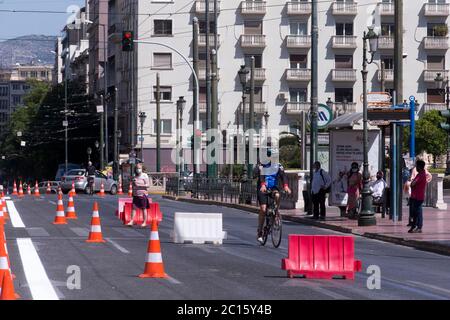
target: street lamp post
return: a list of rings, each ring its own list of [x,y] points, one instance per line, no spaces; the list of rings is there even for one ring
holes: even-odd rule
[[[143,145],[144,137],[143,133],[144,129],[144,125],[146,118],[147,117],[145,112],[140,112],[139,115],[140,122],[141,128],[140,142],[141,144],[141,160],[143,164],[144,162],[144,152]]]
[[[446,105],[446,109],[449,114],[450,112],[450,91],[449,80],[448,76],[444,79],[441,73],[437,73],[437,77],[434,79],[436,83],[436,87],[439,89],[443,89],[445,84]],[[445,173],[446,175],[450,175],[450,133],[449,135],[447,131],[447,146],[446,165],[446,169]]]
[[[177,112],[179,123],[177,123],[177,125],[179,129],[179,146],[180,148],[178,156],[179,158],[178,162],[179,172],[179,186],[178,195],[180,196],[184,196],[185,194],[184,185],[182,177],[182,175],[184,172],[183,146],[182,126],[183,120],[183,114],[186,103],[186,101],[183,96],[180,96],[177,102]]]
[[[91,161],[92,148],[88,147],[87,150],[88,158],[88,162]]]
[[[373,59],[378,47],[378,35],[373,31],[373,27],[369,27],[368,33],[364,32],[363,39],[363,68],[362,72],[363,82],[363,158],[364,156],[363,165],[363,179],[362,202],[362,208],[358,220],[358,226],[369,226],[376,225],[376,219],[372,210],[372,193],[369,186],[370,175],[368,167],[368,129],[367,125],[368,121],[368,115],[367,110],[368,106],[367,89],[367,77],[368,73],[367,69],[367,65],[372,63]],[[368,61],[367,54],[367,39],[369,42],[369,52],[372,58]]]
[[[240,69],[238,72],[239,77],[241,85],[242,85],[242,107],[243,121],[242,125],[243,129],[244,149],[244,158],[245,166],[244,166],[242,179],[245,180],[247,179],[247,167],[248,165],[246,152],[247,154],[247,149],[246,128],[245,110],[246,100],[246,96],[245,96],[247,88],[249,70],[247,69],[245,65],[241,65]]]

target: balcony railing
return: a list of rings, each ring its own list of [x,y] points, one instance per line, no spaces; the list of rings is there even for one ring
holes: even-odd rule
[[[448,75],[448,70],[424,70],[424,81],[427,82],[432,82],[434,83],[438,73],[440,73],[445,79]]]
[[[393,82],[394,80],[394,70],[390,69],[385,69],[384,72],[384,81],[387,82]],[[382,78],[382,74],[381,70],[378,70],[378,81],[380,81],[381,83]]]
[[[340,48],[347,49],[355,49],[357,46],[356,41],[357,37],[355,36],[345,36],[337,35],[332,37],[332,47],[336,49]]]
[[[333,15],[356,15],[357,13],[357,3],[355,2],[334,2],[333,4],[332,11]]]
[[[286,80],[289,81],[307,81],[307,82],[311,80],[311,69],[287,69],[286,72]]]
[[[311,107],[311,103],[307,102],[286,102],[286,113],[289,114],[298,114],[302,112],[307,112],[309,111]]]
[[[449,16],[450,10],[449,4],[445,3],[439,4],[426,3],[424,8],[424,12],[425,16],[445,16],[443,17]]]
[[[395,11],[395,4],[393,3],[379,3],[379,11],[380,15],[385,16],[389,16],[394,15]]]
[[[199,48],[200,47],[205,47],[206,45],[206,34],[199,34],[198,41]],[[214,34],[210,34],[209,37],[209,43],[212,48],[214,44]],[[220,35],[216,35],[218,36],[218,46],[220,43]]]
[[[204,113],[206,113],[207,109],[206,111],[207,107],[207,103],[205,102],[199,102],[198,106],[199,108],[199,112]]]
[[[356,112],[356,103],[354,102],[346,102],[344,103],[335,103],[334,105],[334,109],[339,112],[339,114],[349,113],[353,113]]]
[[[266,69],[262,68],[255,68],[255,72],[254,75],[255,81],[265,81],[266,79]]]
[[[424,48],[427,49],[434,49],[447,50],[449,46],[448,39],[448,37],[434,36],[428,36],[424,38]]]
[[[446,110],[447,108],[445,103],[425,103],[423,107],[423,112],[427,112],[432,110],[443,111],[441,110]]]
[[[198,80],[202,81],[206,81],[206,69],[203,65],[202,67],[199,67],[198,72]],[[219,72],[221,70],[218,68],[218,74]],[[217,78],[218,80],[219,78],[219,74],[218,75]],[[210,72],[212,72],[211,69]]]
[[[378,48],[381,49],[394,49],[395,39],[393,36],[380,36],[378,42]]]
[[[302,48],[311,48],[311,37],[308,35],[288,35],[286,38],[286,44],[287,48],[295,49]]]
[[[356,70],[354,69],[333,69],[332,72],[332,81],[341,82],[355,82],[356,80]]]
[[[267,107],[265,102],[254,102],[254,112],[256,112],[258,114],[264,114],[267,110],[268,112]],[[249,102],[246,102],[245,105],[245,109],[248,114],[249,108]],[[241,109],[242,111],[242,101],[240,104]]]
[[[196,1],[195,8],[195,12],[198,14],[204,14],[206,11],[206,1],[204,0],[199,0],[201,1]],[[209,0],[209,12],[212,13],[214,12],[214,1]],[[217,1],[218,12],[220,12],[220,1]]]
[[[310,15],[312,12],[312,6],[311,2],[287,2],[287,14],[290,15]]]
[[[255,35],[249,34],[244,34],[246,35],[241,35],[241,40],[240,38],[241,46],[244,48],[265,48],[266,44],[265,37],[265,35],[261,35],[253,34]]]
[[[262,15],[266,13],[266,2],[261,1],[254,1],[256,2],[250,1],[242,1],[241,4],[241,14],[243,14]]]

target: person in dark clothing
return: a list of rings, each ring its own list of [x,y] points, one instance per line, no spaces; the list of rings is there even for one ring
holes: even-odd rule
[[[86,170],[87,172],[86,174],[88,178],[89,192],[92,196],[94,193],[94,184],[96,172],[96,168],[93,165],[91,161],[89,161],[88,164],[88,166]]]

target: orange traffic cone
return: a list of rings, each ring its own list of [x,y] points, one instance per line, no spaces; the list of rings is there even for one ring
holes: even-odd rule
[[[56,215],[53,224],[67,224],[66,217],[65,218],[64,208],[63,204],[62,195],[58,195],[58,201],[56,211]]]
[[[70,191],[69,197],[67,209],[66,214],[66,218],[69,219],[77,219],[77,217],[75,209],[73,197],[73,193],[71,192]]]
[[[123,192],[121,178],[119,181],[119,185],[117,195],[121,195],[125,194]]]
[[[58,188],[58,195],[62,195],[63,194],[62,191],[61,187],[59,185]]]
[[[29,184],[27,187],[27,194],[30,195],[31,195],[31,188]]]
[[[0,296],[0,300],[15,300],[21,297],[15,293],[12,277],[12,276],[9,270],[5,270],[7,271],[3,272],[3,276],[0,285],[1,289]]]
[[[50,183],[48,180],[47,185],[46,194],[51,194],[51,188]]]
[[[147,253],[144,273],[138,276],[141,278],[167,278],[168,276],[164,271],[164,267],[162,259],[160,242],[159,237],[157,224],[156,220],[153,220],[152,225],[149,242],[148,243],[148,248]]]
[[[5,220],[9,219],[9,215],[8,213],[6,200],[4,196],[4,194],[2,191],[1,197],[3,201],[3,215]]]
[[[72,182],[72,188],[70,192],[72,193],[72,196],[76,196],[76,191],[74,182]]]
[[[15,179],[14,181],[13,187],[13,191],[12,195],[18,195],[17,189],[17,185]]]
[[[102,182],[101,185],[100,192],[98,194],[99,196],[104,197],[105,195],[104,185]]]
[[[132,187],[132,183],[130,182],[128,193],[128,196],[131,197],[132,197],[133,192]]]
[[[35,185],[34,196],[36,197],[40,197],[39,186],[38,188],[38,183],[36,180]]]
[[[102,236],[101,225],[97,202],[94,202],[92,217],[91,222],[91,232],[90,230],[89,236],[86,242],[93,243],[101,243],[106,242],[104,241]]]
[[[3,212],[3,199],[0,198],[0,226],[3,226],[5,224],[5,220]],[[0,235],[1,237],[1,233]]]
[[[19,197],[23,197],[24,195],[22,182],[20,180],[19,187]]]
[[[2,275],[1,273],[3,269],[9,269],[10,272],[13,279],[17,277],[11,272],[11,265],[8,253],[6,242],[6,236],[4,230],[4,226],[0,224],[0,280]],[[4,268],[4,262],[6,259],[6,267],[8,268]],[[0,283],[0,287],[1,289],[1,285]]]

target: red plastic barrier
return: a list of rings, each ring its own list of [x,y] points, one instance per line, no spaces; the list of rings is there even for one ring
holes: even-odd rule
[[[122,220],[122,216],[124,211],[124,207],[126,203],[132,203],[132,198],[130,197],[125,197],[121,198],[118,198],[118,208],[116,211],[116,216],[121,220]]]
[[[308,278],[331,279],[335,276],[341,276],[347,279],[354,280],[354,273],[361,271],[362,263],[354,258],[354,238],[351,236],[325,236],[289,235],[288,254],[288,258],[282,260],[282,269],[287,271],[287,275],[292,278],[295,274],[302,275]]]
[[[160,207],[158,203],[150,203],[150,208],[148,209],[147,224],[151,225],[152,221],[155,219],[159,222],[163,221],[162,220],[162,213],[160,209]],[[125,203],[124,210],[124,211],[121,216],[121,219],[124,224],[128,224],[131,220],[131,216],[132,208],[133,207],[132,203]],[[142,224],[143,222],[143,214],[142,210],[137,210],[136,215],[134,221],[135,224]]]

